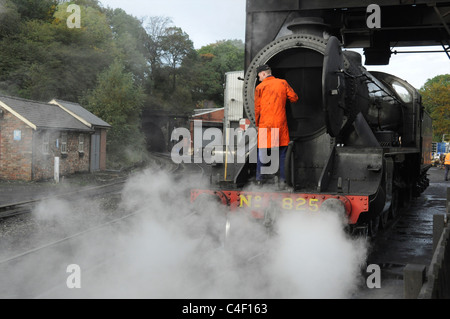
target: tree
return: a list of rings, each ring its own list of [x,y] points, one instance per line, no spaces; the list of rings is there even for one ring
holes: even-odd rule
[[[58,4],[58,0],[11,0],[17,8],[17,10],[23,20],[31,20],[36,19],[49,21],[53,20],[53,15],[55,11]]]
[[[167,29],[171,26],[172,22],[171,18],[165,17],[157,16],[153,16],[149,18],[146,28],[147,36],[144,42],[145,47],[146,51],[146,57],[150,67],[150,73],[149,77],[150,83],[150,87],[149,94],[154,87],[155,83],[155,78],[158,71],[162,65],[162,53],[163,55],[162,41],[163,37],[167,35]]]
[[[67,28],[66,20],[70,14],[66,11],[68,3],[62,3],[54,11],[53,20],[43,19],[23,19],[19,31],[0,40],[0,89],[9,94],[37,100],[46,101],[55,97],[76,102],[90,88],[94,86],[98,73],[105,69],[113,60],[113,51],[112,33],[105,15],[99,9],[91,7],[81,7],[82,13],[82,28]]]
[[[244,62],[244,44],[235,40],[219,41],[196,51],[187,33],[172,24],[172,19],[165,17],[151,17],[143,22],[120,9],[104,8],[98,0],[73,0],[81,9],[81,28],[69,28],[66,21],[72,13],[66,11],[70,1],[56,0],[0,0],[0,93],[42,101],[56,98],[79,103],[85,105],[101,118],[113,125],[108,140],[109,162],[124,163],[131,160],[130,154],[142,154],[143,135],[140,129],[140,116],[143,106],[188,114],[203,101],[214,102],[217,106],[223,103],[224,74],[229,71],[242,70]],[[132,152],[123,152],[123,145],[127,145]]]
[[[194,50],[193,46],[193,42],[189,38],[189,37],[181,28],[173,27],[169,27],[164,35],[161,40],[161,45],[163,52],[162,57],[169,69],[172,76],[172,91],[176,91],[176,83],[177,71],[184,59],[190,52]]]
[[[244,61],[245,51],[243,42],[239,40],[223,40],[203,47],[197,51],[197,56],[191,58],[191,60],[187,60],[186,67],[191,66],[191,78],[193,78],[192,85],[193,96],[195,101],[199,102],[203,100],[211,100],[217,105],[223,105],[224,97],[224,91],[223,86],[225,82],[225,72],[244,70]]]
[[[0,0],[0,39],[15,33],[19,30],[20,26],[20,20],[21,16],[17,9],[16,5],[9,0]]]
[[[192,108],[193,103],[189,85],[183,78],[184,71],[183,67],[185,59],[190,55],[195,54],[192,42],[187,34],[181,29],[171,25],[172,21],[168,18],[160,17],[151,17],[146,29],[148,33],[146,45],[148,62],[150,69],[149,85],[146,91],[148,95],[147,103],[149,108],[154,109],[162,109],[177,112],[184,112]]]
[[[88,94],[85,99],[85,103],[87,107],[91,112],[109,123],[112,127],[108,134],[107,146],[108,158],[108,162],[117,165],[126,165],[141,160],[145,149],[144,142],[144,136],[140,128],[140,117],[143,106],[144,96],[142,88],[136,85],[132,73],[126,72],[122,63],[117,59],[108,69],[100,74],[95,89]]]
[[[142,25],[142,21],[134,17],[129,15],[123,9],[107,9],[106,13],[112,33],[112,37],[114,48],[113,55],[122,61],[126,70],[134,74],[136,80],[143,86],[148,76],[147,63],[145,56],[146,52],[146,48],[145,43],[147,34]]]
[[[442,141],[442,134],[450,134],[450,74],[446,74],[444,75],[440,75],[428,80],[420,90],[422,97],[422,101],[426,110],[430,115],[433,120],[433,125],[434,141]]]

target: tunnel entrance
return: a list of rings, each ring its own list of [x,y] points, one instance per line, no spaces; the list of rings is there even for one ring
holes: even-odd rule
[[[159,127],[159,126],[151,122],[147,122],[142,125],[142,128],[145,135],[146,141],[146,145],[147,151],[152,152],[163,152],[167,151],[167,147],[165,141],[166,140],[164,135],[162,131]]]

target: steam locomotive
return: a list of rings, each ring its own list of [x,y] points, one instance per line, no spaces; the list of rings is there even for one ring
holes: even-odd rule
[[[285,165],[286,181],[289,187],[287,191],[269,187],[260,189],[253,187],[256,167],[254,159],[257,146],[246,140],[248,148],[245,154],[245,161],[236,161],[236,145],[232,150],[227,142],[222,152],[224,158],[223,162],[209,165],[207,172],[210,178],[210,187],[206,189],[192,189],[190,201],[199,203],[206,198],[218,200],[232,211],[249,212],[253,217],[265,220],[273,220],[274,212],[287,211],[302,211],[317,212],[331,209],[345,216],[351,232],[363,233],[374,236],[379,228],[386,226],[388,219],[396,216],[401,206],[408,205],[412,197],[420,195],[428,186],[427,171],[431,166],[432,123],[421,102],[421,96],[413,86],[396,76],[380,72],[369,72],[363,67],[361,55],[357,52],[344,50],[339,40],[328,33],[322,19],[315,17],[296,17],[285,21],[275,38],[257,51],[257,37],[249,37],[255,30],[247,30],[246,52],[247,58],[243,94],[243,107],[251,128],[255,126],[254,105],[254,91],[258,83],[256,70],[259,65],[266,64],[270,66],[275,77],[285,79],[299,96],[299,101],[294,104],[287,102],[286,111],[291,142],[288,147]]]

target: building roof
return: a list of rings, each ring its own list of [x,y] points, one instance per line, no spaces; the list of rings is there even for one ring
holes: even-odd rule
[[[196,117],[205,116],[203,115],[209,114],[220,111],[224,111],[224,107],[220,108],[216,108],[198,109],[194,110],[194,115],[192,115],[192,117]]]
[[[109,128],[112,126],[87,110],[77,103],[60,100],[54,99],[48,103],[58,106],[79,120],[90,128],[95,127]]]
[[[2,107],[35,130],[42,129],[47,129],[70,130],[91,132],[93,130],[59,107],[55,105],[47,103],[28,100],[19,98],[0,95],[0,107]]]

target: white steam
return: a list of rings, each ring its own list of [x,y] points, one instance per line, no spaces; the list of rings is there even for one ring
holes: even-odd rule
[[[230,214],[221,204],[207,201],[195,212],[190,204],[190,187],[209,187],[196,180],[178,181],[163,171],[149,169],[128,181],[122,195],[121,209],[129,213],[140,213],[113,226],[107,230],[100,230],[72,244],[63,265],[74,263],[81,266],[81,289],[67,289],[64,281],[60,288],[44,293],[42,297],[73,298],[329,298],[349,298],[360,279],[360,266],[364,263],[367,250],[364,242],[350,238],[345,232],[342,223],[336,214],[324,213],[279,215],[275,227],[276,234],[269,236],[261,221],[257,221],[241,213]],[[65,227],[72,208],[58,201],[56,211],[48,206],[37,211],[39,218]],[[226,221],[230,226],[227,240],[224,242]],[[67,213],[56,214],[63,208]],[[63,268],[64,280],[68,276]]]
[[[279,235],[275,244],[273,270],[286,286],[284,298],[344,298],[349,297],[356,287],[359,278],[360,268],[364,263],[366,252],[365,242],[361,240],[351,239],[344,231],[341,218],[337,214],[328,213],[320,215],[304,214],[285,216],[279,221]]]

